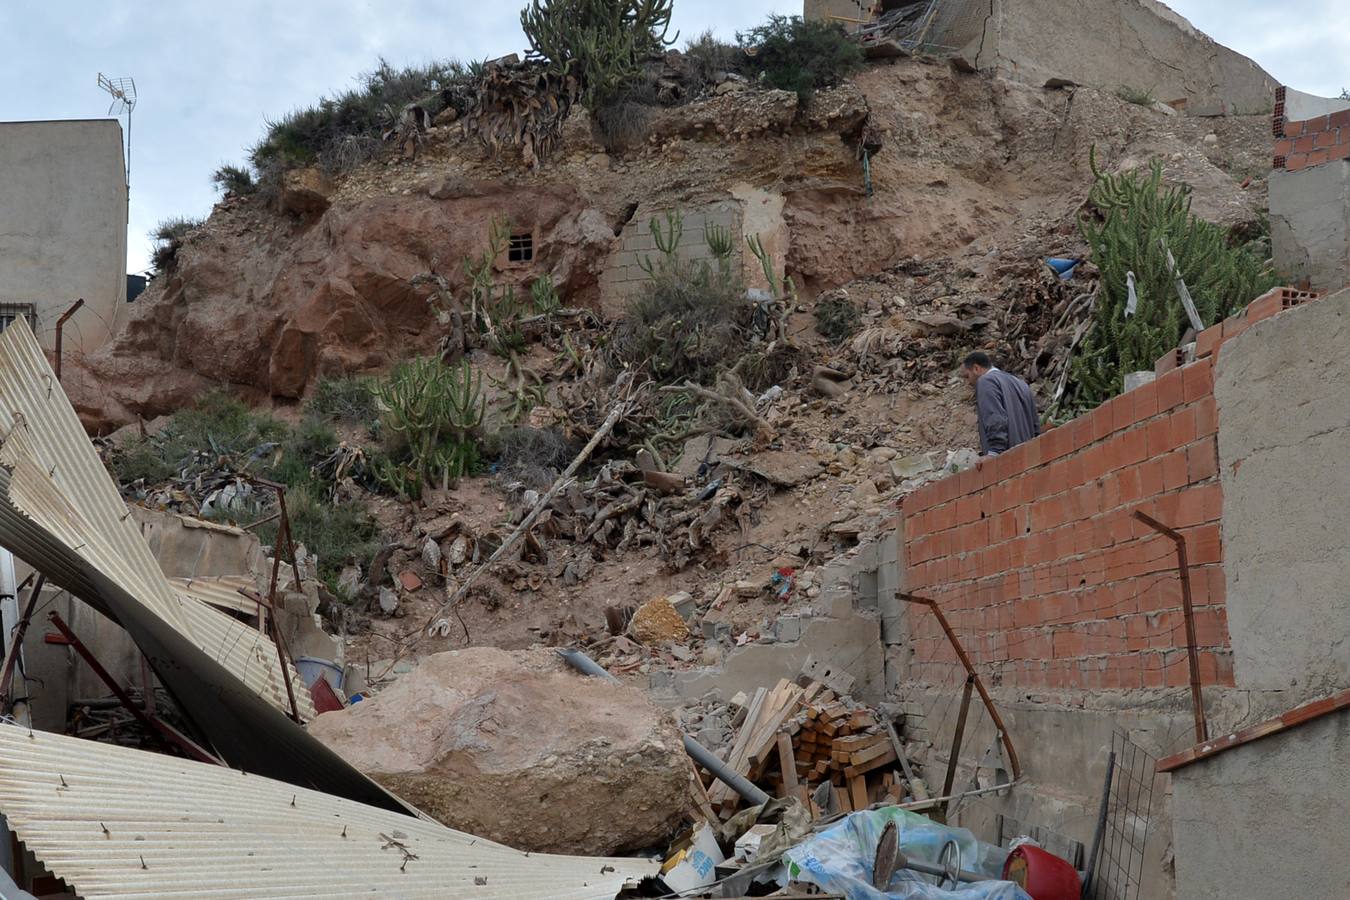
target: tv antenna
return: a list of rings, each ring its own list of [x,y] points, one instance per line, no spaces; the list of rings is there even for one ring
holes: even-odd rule
[[[121,116],[124,112],[127,118],[126,139],[126,170],[125,175],[129,191],[131,160],[131,115],[138,100],[134,78],[111,78],[99,72],[97,78],[97,85],[113,97],[107,114]]]

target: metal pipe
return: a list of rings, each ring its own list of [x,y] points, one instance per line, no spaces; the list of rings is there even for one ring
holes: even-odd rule
[[[1208,731],[1201,687],[1197,643],[1187,551],[1185,538],[1180,533],[1141,511],[1136,511],[1133,516],[1161,534],[1173,540],[1177,548],[1178,566],[1181,584],[1184,620],[1186,636],[1189,676],[1197,743],[1203,743],[1208,740]]]
[[[688,755],[752,805],[761,805],[770,801],[770,796],[747,779],[734,772],[710,751],[688,735],[683,735],[683,742]],[[581,651],[569,648],[555,650],[565,661],[583,674],[619,683],[618,679]]]
[[[280,629],[277,613],[277,591],[282,553],[282,543],[284,539],[289,552],[296,588],[300,587],[301,579],[291,534],[285,499],[285,486],[279,483],[256,477],[247,479],[252,483],[272,489],[277,494],[280,522],[272,547],[273,564],[269,585],[268,603],[273,614],[267,617],[270,635],[276,648],[283,681],[285,686],[293,720],[299,723],[301,719],[290,674],[288,655]]]
[[[81,298],[75,301],[58,319],[55,326],[55,359],[54,372],[57,382],[61,381],[63,346],[63,329],[65,324],[85,303],[85,299]]]
[[[49,619],[97,676],[109,689],[128,712],[148,730],[187,753],[193,759],[218,765],[224,765],[219,759],[163,721],[146,713],[126,692],[103,666],[88,648],[69,627],[55,610],[49,613]]]
[[[963,690],[962,698],[956,725],[942,792],[943,795],[951,795],[970,704],[974,678],[968,674]],[[943,812],[944,820],[950,809],[950,802],[944,805]]]
[[[967,673],[974,681],[974,685],[996,728],[1007,755],[1014,781],[1020,780],[1021,772],[1020,763],[1004,723],[987,690],[951,626],[935,600],[917,595],[902,592],[898,595],[905,601],[927,606],[934,614]]]
[[[898,853],[897,868],[908,869],[919,873],[936,877],[946,880],[954,878],[961,883],[975,883],[993,881],[997,879],[962,869],[953,872],[941,866],[911,859],[902,853]]]

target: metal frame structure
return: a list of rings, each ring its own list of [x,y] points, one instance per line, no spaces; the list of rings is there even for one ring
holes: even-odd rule
[[[1151,824],[1152,797],[1157,770],[1156,759],[1117,731],[1113,737],[1111,753],[1108,757],[1107,778],[1096,832],[1081,895],[1082,900],[1137,900],[1141,897],[1144,856]]]

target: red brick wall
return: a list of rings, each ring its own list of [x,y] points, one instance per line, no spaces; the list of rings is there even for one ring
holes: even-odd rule
[[[1203,684],[1233,684],[1226,616],[1221,532],[1222,494],[1217,471],[1217,412],[1213,392],[1213,366],[1219,346],[1256,322],[1317,296],[1280,287],[1198,336],[1195,361],[1180,368],[1176,352],[1157,361],[1159,378],[972,470],[926,486],[905,498],[902,509],[906,590],[938,599],[973,660],[996,683],[1022,688],[1124,689],[1186,685],[1188,678],[1181,596],[1174,544],[1132,517],[1139,509],[1178,529],[1187,538]],[[911,616],[913,679],[930,683],[956,683],[963,677],[951,648],[931,616]]]
[[[1273,118],[1273,131],[1276,138],[1273,153],[1273,168],[1295,171],[1334,160],[1350,158],[1350,109],[1306,120],[1294,121],[1286,120],[1284,106],[1285,88],[1281,87],[1276,90],[1276,101]]]

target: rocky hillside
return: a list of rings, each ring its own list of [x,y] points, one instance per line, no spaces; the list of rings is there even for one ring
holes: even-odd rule
[[[616,386],[575,348],[603,348],[624,308],[603,302],[599,277],[627,222],[644,212],[722,200],[748,188],[782,199],[785,269],[801,290],[779,336],[792,353],[777,377],[743,398],[758,423],[753,433],[693,434],[653,467],[621,441],[607,442],[576,488],[553,503],[528,543],[501,562],[469,594],[450,633],[416,643],[417,654],[480,643],[509,647],[597,640],[614,617],[650,598],[682,593],[740,640],[753,640],[768,608],[811,599],[821,565],[876,533],[896,499],[974,443],[973,410],[955,371],[960,355],[977,346],[991,350],[1047,392],[1063,365],[1074,317],[1095,276],[1090,264],[1062,283],[1041,263],[1045,256],[1084,256],[1076,221],[1090,185],[1089,148],[1111,169],[1162,159],[1168,177],[1193,185],[1194,211],[1225,226],[1254,222],[1265,207],[1262,173],[1269,126],[1264,117],[1186,118],[1086,89],[1034,89],[956,70],[943,62],[907,59],[868,69],[847,86],[817,93],[804,107],[788,92],[730,90],[656,115],[644,145],[611,154],[597,143],[584,113],[573,113],[556,156],[536,170],[509,156],[492,158],[451,124],[431,129],[414,159],[385,159],[331,184],[312,172],[291,180],[279,211],[249,197],[224,200],[178,250],[176,263],[137,302],[130,326],[114,343],[68,368],[67,388],[90,429],[100,431],[174,412],[216,386],[283,410],[297,406],[324,377],[385,371],[398,360],[434,350],[445,331],[434,315],[426,273],[438,274],[453,293],[465,289],[464,258],[482,251],[493,216],[534,224],[537,255],[529,267],[500,267],[496,277],[522,292],[538,274],[550,275],[565,305],[595,313],[539,335],[521,355],[544,378],[532,425],[561,427],[574,450],[590,436]],[[343,575],[364,625],[349,653],[376,660],[413,651],[408,640],[526,513],[561,464],[534,485],[490,471],[405,504],[344,482],[338,494],[371,505],[385,533],[377,558],[354,560]],[[720,645],[679,634],[662,665],[714,662]],[[611,641],[609,662],[620,672],[648,667],[650,651]],[[503,385],[513,376],[504,361],[479,348],[470,355],[474,366]],[[826,336],[826,304],[853,309],[848,329]],[[863,129],[881,141],[865,169],[855,144]]]
[[[325,375],[376,371],[437,341],[426,286],[411,283],[418,274],[437,272],[456,290],[464,284],[463,259],[481,248],[492,217],[535,224],[540,251],[532,267],[502,273],[522,285],[536,274],[549,273],[568,305],[598,305],[600,272],[625,222],[638,211],[724,199],[744,185],[781,197],[787,230],[786,271],[809,296],[913,258],[1005,255],[1035,224],[1043,244],[1017,246],[1028,258],[1069,251],[1076,243],[1072,216],[1088,189],[1087,150],[1094,144],[1110,166],[1137,165],[1159,155],[1170,175],[1196,187],[1196,212],[1226,224],[1251,219],[1263,205],[1264,123],[1260,117],[1181,118],[1086,89],[1040,90],[960,72],[939,61],[903,60],[869,69],[843,88],[818,93],[803,109],[789,92],[738,90],[660,112],[650,124],[647,143],[612,155],[596,142],[584,110],[573,112],[554,160],[535,171],[509,155],[494,159],[452,124],[433,128],[414,160],[386,159],[333,183],[312,171],[299,173],[285,194],[280,214],[254,197],[227,198],[178,250],[176,263],[137,301],[128,326],[115,342],[73,366],[69,389],[86,424],[95,432],[174,411],[211,386],[225,386],[255,400],[295,401]],[[855,140],[864,123],[883,145],[870,162],[870,197]]]

